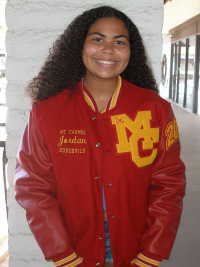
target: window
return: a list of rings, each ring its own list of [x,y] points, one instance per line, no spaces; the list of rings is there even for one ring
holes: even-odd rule
[[[187,61],[186,60],[186,42],[187,44],[186,38],[179,43],[180,54],[180,58],[179,76],[179,92],[178,103],[182,105],[183,106],[185,106],[185,80],[187,79],[186,76],[187,71],[186,68]]]
[[[194,94],[194,84],[195,66],[195,37],[191,37],[190,39],[189,37],[189,44],[188,61],[188,66],[187,83],[187,92],[186,99],[187,97],[186,104],[186,108],[190,110],[191,111],[193,111],[193,104],[194,98],[193,100]]]
[[[198,36],[192,36],[174,43],[172,43],[171,48],[171,70],[170,77],[171,81],[169,91],[169,97],[174,101],[184,107],[190,111],[200,115],[200,87],[199,89],[200,80],[199,82],[200,76],[199,72],[200,70],[200,35]]]

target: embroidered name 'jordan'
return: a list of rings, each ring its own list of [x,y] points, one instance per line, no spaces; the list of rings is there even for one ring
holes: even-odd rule
[[[130,152],[132,157],[132,161],[139,167],[143,167],[152,164],[155,159],[157,155],[157,150],[154,146],[154,143],[159,143],[159,128],[151,128],[150,122],[152,118],[151,111],[139,111],[134,121],[129,118],[126,114],[122,114],[111,117],[112,124],[116,126],[116,129],[119,143],[116,145],[118,153],[125,153]],[[142,150],[152,150],[150,156],[141,157],[139,152],[138,141],[142,138]],[[127,128],[132,134],[128,139],[127,133]]]

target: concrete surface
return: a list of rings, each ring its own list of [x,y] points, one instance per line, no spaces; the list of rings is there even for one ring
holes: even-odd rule
[[[169,261],[165,261],[160,265],[163,267],[200,267],[200,117],[193,114],[180,107],[174,103],[172,103],[172,107],[176,116],[179,128],[182,149],[181,152],[181,156],[186,166],[186,175],[187,179],[186,194],[184,201],[184,207],[179,230]]]

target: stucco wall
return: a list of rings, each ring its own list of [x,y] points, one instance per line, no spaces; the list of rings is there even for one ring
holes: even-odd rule
[[[94,0],[78,0],[74,1],[68,0],[8,0],[6,8],[6,18],[8,30],[6,40],[7,57],[6,72],[8,83],[6,94],[8,110],[6,126],[8,136],[7,141],[8,170],[9,190],[8,198],[9,210],[9,235],[10,267],[38,267],[53,266],[52,262],[46,262],[27,225],[24,212],[15,201],[12,183],[15,164],[15,159],[21,136],[24,128],[27,122],[30,106],[30,101],[25,92],[25,87],[29,80],[38,73],[39,70],[48,54],[48,50],[59,34],[61,34],[71,20],[77,15],[97,4],[109,4],[120,9],[130,16],[137,26],[142,34],[147,51],[158,83],[160,82],[160,62],[162,47],[162,41],[161,34],[163,15],[163,1],[157,0],[125,0],[106,0],[102,1]]]

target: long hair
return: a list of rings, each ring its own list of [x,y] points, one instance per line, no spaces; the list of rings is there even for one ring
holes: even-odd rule
[[[30,83],[27,88],[27,90],[33,101],[41,101],[62,91],[66,88],[73,90],[76,88],[77,81],[84,77],[86,70],[82,60],[82,52],[86,35],[91,25],[100,18],[113,17],[122,21],[125,25],[129,32],[130,40],[130,59],[128,65],[121,75],[125,79],[131,83],[144,88],[154,91],[158,93],[158,89],[150,67],[149,67],[144,47],[140,33],[134,23],[122,12],[110,6],[103,6],[91,9],[76,17],[59,38],[55,42],[50,50],[49,55],[39,73]]]

